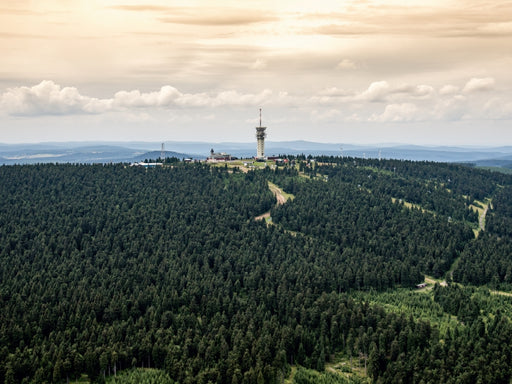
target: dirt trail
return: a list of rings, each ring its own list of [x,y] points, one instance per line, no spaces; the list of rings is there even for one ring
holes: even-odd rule
[[[441,280],[443,281],[436,280],[432,278],[425,276],[425,282],[429,284],[435,285],[436,282],[440,284],[441,286],[446,287],[447,285],[447,284],[446,280]],[[427,289],[432,289],[432,287],[427,287]]]
[[[256,217],[255,216],[255,220],[259,220],[266,219],[270,217],[270,212],[267,212],[263,214]]]
[[[282,190],[276,185],[268,181],[268,185],[270,190],[275,196],[277,201],[277,205],[281,205],[286,203],[287,199]],[[267,224],[272,222],[268,220],[270,217],[270,211],[262,214],[256,217],[255,216],[255,220],[263,220],[263,219],[267,220]]]
[[[481,230],[484,230],[485,228],[485,218],[489,208],[489,204],[488,203],[485,207],[484,211],[482,213],[479,217],[479,226]]]
[[[286,203],[287,199],[286,198],[283,194],[283,192],[278,186],[274,184],[269,182],[269,188],[274,194],[276,197],[278,206],[283,204]]]

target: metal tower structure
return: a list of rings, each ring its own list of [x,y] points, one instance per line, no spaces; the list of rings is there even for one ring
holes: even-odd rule
[[[161,145],[161,153],[160,157],[162,162],[165,162],[165,145],[163,142]]]
[[[258,127],[256,127],[257,148],[257,154],[256,158],[261,159],[265,157],[264,152],[264,140],[266,136],[265,129],[266,131],[266,127],[263,127],[261,121],[261,108],[259,109],[260,117],[260,123]]]

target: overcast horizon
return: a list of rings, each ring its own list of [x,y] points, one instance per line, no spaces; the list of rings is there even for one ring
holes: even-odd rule
[[[174,141],[253,142],[260,107],[270,142],[305,140],[323,143],[376,144],[385,143],[452,146],[503,146],[512,144],[512,75],[512,1],[428,1],[411,7],[407,1],[307,1],[297,5],[295,1],[219,1],[214,5],[204,0],[154,1],[45,1],[11,0],[0,7],[0,143],[107,141],[123,142],[136,141],[157,142]]]

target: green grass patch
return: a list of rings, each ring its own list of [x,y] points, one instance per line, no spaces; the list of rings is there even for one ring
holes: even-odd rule
[[[453,272],[457,267],[460,261],[460,256],[456,258],[447,272],[445,276],[446,279],[453,277]],[[473,230],[474,232],[474,229]]]
[[[370,380],[366,378],[357,376],[353,374],[340,372],[327,368],[324,372],[320,372],[302,367],[298,366],[294,374],[293,379],[289,382],[293,384],[350,384],[348,383],[357,384],[363,384],[370,383]]]
[[[484,208],[479,205],[476,204],[476,202],[470,205],[469,204],[469,208],[476,212],[480,215],[484,212]]]
[[[403,288],[397,288],[392,290],[381,292],[372,291],[362,292],[364,291],[353,292],[353,298],[359,300],[382,306],[385,310],[399,314],[403,314],[407,316],[411,315],[416,319],[420,319],[424,321],[429,321],[432,325],[437,325],[442,335],[444,335],[447,329],[453,329],[459,325],[456,317],[444,312],[441,306],[433,300],[433,293],[431,289],[426,289],[418,290]]]
[[[109,384],[167,384],[173,384],[175,383],[166,372],[156,369],[149,369],[137,368],[124,371],[118,372],[117,376],[111,376],[106,378],[106,383]]]
[[[294,379],[295,374],[297,370],[297,366],[293,365],[291,368],[290,376],[284,380],[284,384],[292,384]]]
[[[393,176],[395,175],[392,171],[369,166],[364,166],[360,168],[371,171],[373,171],[373,172],[389,176]]]
[[[74,380],[70,380],[69,384],[77,384],[90,383],[90,380],[87,374],[82,374],[79,379]]]
[[[273,193],[277,195],[281,195],[285,200],[285,202],[289,200],[293,200],[295,197],[295,195],[288,193],[284,192],[284,190],[275,184],[269,181],[268,182],[269,188]]]
[[[406,208],[411,209],[418,209],[422,211],[423,213],[430,212],[422,208],[421,207],[420,205],[411,203],[403,200],[402,199],[398,199],[391,197],[393,203],[398,203],[403,204]]]

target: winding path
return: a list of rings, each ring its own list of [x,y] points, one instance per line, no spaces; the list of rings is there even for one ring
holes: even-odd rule
[[[268,181],[268,185],[271,192],[275,195],[277,202],[276,204],[279,205],[285,204],[287,200],[287,198],[281,188],[280,188],[276,185]],[[268,219],[270,218],[270,211],[268,211],[256,217],[255,216],[255,220],[261,220],[266,219],[268,224],[269,223]]]
[[[489,208],[489,204],[491,204],[490,203],[486,204],[484,209],[482,213],[479,217],[479,227],[482,232],[485,228],[485,218]]]
[[[283,204],[286,203],[287,199],[283,194],[283,191],[276,185],[270,182],[268,182],[269,188],[274,194],[276,197],[278,206]]]

